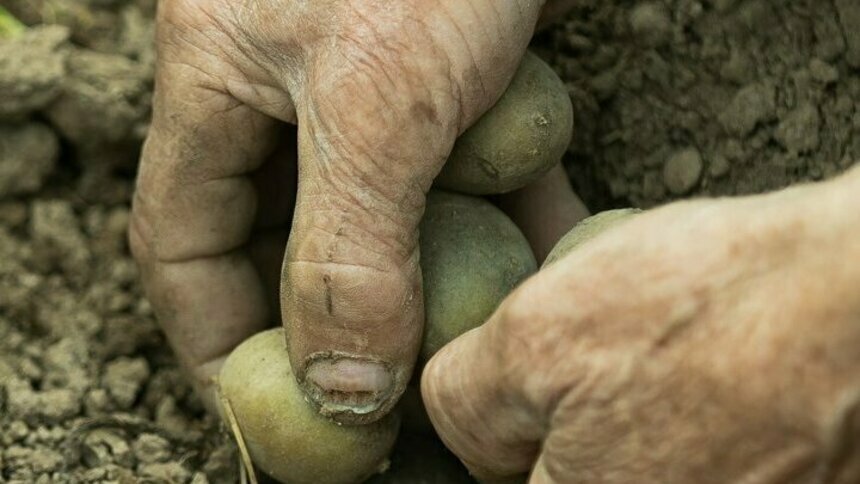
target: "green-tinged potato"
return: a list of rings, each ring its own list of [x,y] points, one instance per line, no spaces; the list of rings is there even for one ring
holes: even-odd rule
[[[570,142],[573,126],[573,112],[571,102],[565,86],[552,69],[534,54],[526,53],[507,90],[496,104],[458,139],[448,160],[436,181],[438,187],[475,195],[506,193],[524,186],[538,179],[560,161]]]
[[[272,477],[284,483],[306,484],[341,483],[347,484],[360,482],[385,468],[399,429],[399,417],[394,413],[373,424],[358,426],[341,426],[319,415],[305,399],[292,374],[282,329],[273,329],[258,334],[245,341],[230,354],[221,371],[219,381],[222,398],[221,414],[225,415],[223,399],[228,401],[236,418],[239,432],[247,447],[255,466]]]
[[[483,199],[439,191],[431,191],[428,197],[426,212],[420,226],[420,245],[425,307],[425,329],[420,358],[425,362],[443,346],[461,334],[484,323],[508,294],[523,280],[536,270],[536,262],[528,241],[516,226],[502,211]]]
[[[634,208],[626,208],[605,211],[594,215],[583,220],[576,224],[568,233],[563,236],[555,246],[547,257],[542,266],[544,268],[560,259],[578,247],[609,229],[614,227],[642,211]]]

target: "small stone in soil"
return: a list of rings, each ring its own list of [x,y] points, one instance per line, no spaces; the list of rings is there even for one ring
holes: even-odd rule
[[[29,29],[21,37],[0,42],[0,120],[5,121],[25,118],[35,111],[47,106],[59,93],[59,88],[66,71],[65,67],[66,53],[58,47],[67,41],[69,33],[67,28],[55,25]]]
[[[167,461],[171,456],[170,443],[162,437],[154,434],[144,433],[137,438],[132,445],[134,454],[138,461],[143,464],[147,464]]]
[[[144,358],[132,358],[122,357],[107,363],[102,383],[119,408],[128,409],[133,405],[145,381],[150,375],[149,365]]]
[[[816,106],[811,103],[803,103],[784,117],[775,132],[774,137],[788,152],[795,154],[814,152],[820,146],[820,138],[819,134],[821,122],[821,116]]]
[[[674,194],[679,195],[689,192],[698,182],[702,173],[703,165],[702,159],[698,150],[694,148],[688,148],[675,153],[671,156],[664,165],[663,174],[663,181],[667,188]]]
[[[647,46],[656,47],[665,43],[671,33],[672,24],[668,13],[664,7],[657,2],[642,2],[634,7],[630,12],[629,18],[630,26],[635,36]]]
[[[134,464],[134,457],[126,440],[116,433],[108,430],[98,429],[87,434],[83,441],[82,452],[82,458],[85,464],[90,467],[94,467],[109,464],[116,464],[125,467],[132,467]]]
[[[40,123],[35,122],[16,126],[0,125],[0,191],[0,199],[11,196],[28,194],[36,192],[41,188],[48,175],[53,172],[59,155],[60,146],[58,138],[50,128]]]
[[[191,477],[191,473],[181,464],[172,460],[171,462],[161,463],[143,464],[137,467],[137,471],[141,477],[153,479],[159,482],[184,483],[189,481]]]
[[[741,137],[749,135],[759,124],[772,119],[776,116],[776,92],[773,86],[765,83],[754,83],[743,88],[739,91],[719,118],[726,132]]]
[[[709,173],[711,177],[715,178],[719,178],[727,174],[730,170],[731,166],[727,158],[720,154],[716,154],[709,164]]]

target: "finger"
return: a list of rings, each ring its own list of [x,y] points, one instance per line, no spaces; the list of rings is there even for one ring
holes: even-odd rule
[[[499,361],[497,348],[492,344],[491,326],[485,325],[462,336],[441,350],[426,366],[422,378],[422,395],[431,421],[448,448],[457,454],[473,475],[483,481],[497,481],[527,473],[538,454],[543,433],[541,420],[517,399],[511,400],[514,394],[505,387],[503,363]]]
[[[577,375],[585,375],[585,350],[578,345],[558,344],[575,326],[572,321],[590,320],[599,306],[591,292],[591,284],[598,284],[596,276],[572,280],[567,273],[551,269],[529,280],[505,300],[488,322],[451,342],[434,356],[423,370],[421,389],[428,415],[441,438],[475,475],[487,482],[527,474],[540,453],[542,444],[554,424],[551,419],[560,398],[567,393],[569,382],[578,380]],[[566,296],[557,304],[546,296],[560,293]],[[585,388],[592,382],[582,382]],[[570,321],[566,326],[559,321]]]
[[[538,181],[519,190],[498,197],[497,203],[519,227],[531,244],[537,260],[540,265],[560,238],[568,232],[575,224],[589,215],[589,211],[582,201],[574,192],[563,166],[559,164]]]
[[[365,14],[376,19],[372,25],[351,24],[340,31],[334,44],[309,62],[298,94],[299,144],[299,192],[282,285],[282,311],[290,356],[299,382],[322,413],[349,424],[376,420],[394,406],[411,376],[422,334],[423,306],[416,232],[424,207],[426,193],[448,155],[456,135],[495,100],[509,81],[529,37],[512,35],[521,44],[504,52],[511,58],[495,59],[493,65],[477,65],[458,51],[455,58],[438,46],[452,44],[451,38],[440,41],[438,35],[457,35],[456,46],[462,46],[462,31],[452,32],[450,18],[440,19],[397,11],[416,7],[398,3]],[[471,10],[461,14],[476,21],[492,12]],[[462,6],[444,13],[458,19]],[[427,27],[437,24],[447,29],[442,34]],[[410,33],[410,43],[401,43],[405,31]],[[398,21],[384,21],[390,14]],[[464,81],[478,77],[481,83]],[[406,26],[403,19],[416,19]],[[504,15],[522,15],[519,10]]]
[[[232,66],[204,56],[187,60],[185,52],[200,52],[187,44],[187,33],[164,19],[172,13],[163,11],[159,20],[159,60],[152,126],[143,152],[134,201],[130,238],[134,254],[142,269],[144,286],[163,328],[183,367],[192,374],[194,386],[204,393],[223,359],[238,343],[267,326],[274,317],[267,306],[260,277],[249,257],[246,245],[253,226],[258,201],[249,174],[257,169],[276,141],[275,122],[231,97],[224,86],[202,72],[221,72],[227,77],[240,78]],[[211,63],[203,70],[196,63],[201,58]]]

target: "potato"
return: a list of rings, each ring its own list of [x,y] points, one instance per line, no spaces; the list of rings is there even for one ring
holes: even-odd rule
[[[560,161],[569,144],[573,127],[573,112],[571,102],[565,86],[552,69],[534,54],[526,53],[507,90],[493,107],[488,111],[456,141],[449,159],[436,180],[436,186],[459,192],[477,195],[506,193],[522,187],[538,179]]]
[[[373,424],[358,426],[341,426],[319,415],[305,399],[292,374],[282,329],[273,329],[258,334],[245,341],[231,353],[220,372],[219,383],[222,396],[228,401],[254,464],[264,472],[284,483],[352,483],[359,482],[384,469],[399,430],[399,417],[393,413]]]
[[[497,208],[483,199],[440,191],[430,191],[426,211],[420,226],[420,247],[425,307],[425,322],[424,337],[420,358],[426,362],[440,348],[461,334],[484,323],[505,297],[523,280],[536,270],[536,262],[528,241],[511,220]]]
[[[560,259],[578,247],[609,229],[614,227],[642,211],[634,208],[626,208],[605,211],[594,215],[583,220],[578,223],[566,234],[562,237],[549,254],[543,264],[542,268],[546,267]]]

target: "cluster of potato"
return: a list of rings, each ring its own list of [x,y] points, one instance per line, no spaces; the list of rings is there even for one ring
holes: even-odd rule
[[[565,87],[549,66],[532,54],[526,55],[508,89],[496,105],[459,138],[447,163],[427,199],[427,208],[420,226],[420,248],[425,304],[425,328],[418,368],[448,342],[485,321],[512,290],[538,269],[527,239],[501,210],[477,195],[498,194],[516,190],[540,178],[560,160],[569,143],[573,122],[572,108]],[[384,469],[398,433],[401,418],[397,411],[372,425],[341,426],[319,415],[308,403],[292,375],[282,330],[276,328],[251,338],[236,349],[227,360],[220,375],[222,410],[256,467],[285,483],[356,483]],[[571,232],[551,255],[552,261],[596,231],[594,223],[584,223],[587,234]],[[407,419],[422,414],[407,411]]]

